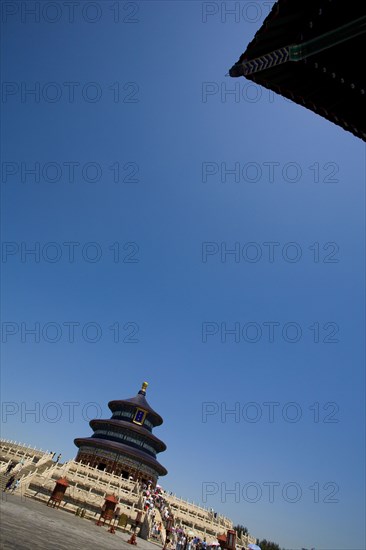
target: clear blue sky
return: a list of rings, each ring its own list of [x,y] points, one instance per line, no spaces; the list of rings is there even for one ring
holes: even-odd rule
[[[170,472],[161,484],[182,496],[209,506],[247,526],[256,537],[274,540],[286,548],[314,547],[318,550],[364,550],[364,311],[365,143],[322,118],[244,80],[224,77],[268,14],[269,3],[241,2],[239,16],[226,15],[223,2],[119,2],[98,2],[79,2],[72,14],[62,1],[37,16],[22,11],[20,2],[3,2],[2,47],[3,114],[2,137],[3,252],[2,343],[3,436],[62,453],[65,460],[75,457],[74,437],[91,435],[87,417],[109,417],[108,400],[134,396],[143,380],[149,381],[148,399],[166,421],[155,433],[169,446],[160,459]],[[224,170],[238,169],[236,176]],[[235,409],[239,416],[224,412]]]

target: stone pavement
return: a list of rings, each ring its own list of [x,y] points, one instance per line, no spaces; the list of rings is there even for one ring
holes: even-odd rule
[[[131,536],[127,533],[119,532],[115,534],[108,533],[108,526],[96,526],[94,522],[76,516],[62,510],[56,510],[34,500],[6,493],[1,493],[0,508],[0,519],[1,525],[0,546],[2,550],[96,550],[131,550],[135,548],[139,550],[157,550],[162,547],[137,538],[137,546],[128,545],[127,540]]]

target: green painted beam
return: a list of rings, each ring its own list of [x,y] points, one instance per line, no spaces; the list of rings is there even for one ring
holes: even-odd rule
[[[356,37],[365,33],[366,33],[366,16],[364,16],[345,25],[323,34],[315,38],[300,44],[291,45],[289,48],[289,61],[300,61],[306,58]]]

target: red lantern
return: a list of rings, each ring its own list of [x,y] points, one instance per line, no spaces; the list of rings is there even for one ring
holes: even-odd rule
[[[103,506],[101,512],[100,516],[96,525],[100,526],[102,523],[102,519],[103,521],[103,525],[107,522],[111,522],[114,517],[114,514],[115,508],[118,502],[119,502],[115,495],[110,495],[106,497],[105,496],[105,501]]]
[[[226,548],[229,550],[235,550],[236,546],[236,531],[234,530],[228,530],[227,533],[226,544]]]
[[[47,506],[55,507],[59,508],[60,504],[64,498],[65,492],[69,484],[66,478],[61,478],[56,481],[56,483],[55,487],[47,503]]]

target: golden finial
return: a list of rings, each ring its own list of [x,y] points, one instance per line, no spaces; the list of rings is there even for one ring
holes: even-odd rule
[[[143,388],[141,388],[143,392],[146,392],[146,390],[148,386],[148,382],[144,381],[146,382],[143,382],[142,387]]]

